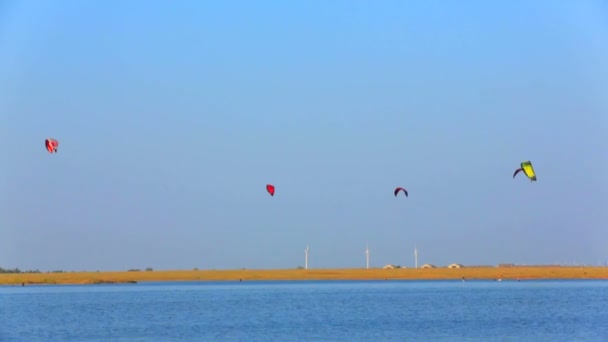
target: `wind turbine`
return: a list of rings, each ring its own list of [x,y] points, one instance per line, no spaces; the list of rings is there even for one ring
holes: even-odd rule
[[[365,254],[366,256],[366,268],[369,269],[369,249],[367,245],[366,246]]]
[[[307,244],[305,251],[305,269],[308,269],[308,264],[309,248]]]
[[[415,268],[418,268],[418,253],[417,248],[416,246],[414,251],[415,261]]]

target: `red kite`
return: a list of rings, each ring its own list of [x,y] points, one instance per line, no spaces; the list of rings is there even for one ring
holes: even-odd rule
[[[56,153],[58,148],[59,142],[56,140],[51,138],[47,138],[45,141],[45,146],[48,152],[51,153]]]
[[[267,192],[272,196],[274,196],[275,190],[275,189],[274,185],[268,184],[267,183],[266,188]]]

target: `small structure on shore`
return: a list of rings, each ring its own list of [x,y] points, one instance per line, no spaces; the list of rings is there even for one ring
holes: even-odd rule
[[[400,266],[391,264],[388,264],[384,266],[383,269],[396,269],[401,268]]]
[[[458,269],[464,267],[462,264],[452,263],[454,264],[450,264],[448,267],[448,268],[453,269]]]
[[[436,266],[432,264],[424,264],[420,267],[423,269],[434,268],[436,268]]]

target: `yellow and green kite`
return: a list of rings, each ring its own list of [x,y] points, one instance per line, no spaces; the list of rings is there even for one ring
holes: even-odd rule
[[[532,181],[536,181],[537,180],[535,172],[531,162],[529,161],[525,161],[521,163],[520,168],[514,171],[513,178],[520,172],[523,171],[526,176]]]

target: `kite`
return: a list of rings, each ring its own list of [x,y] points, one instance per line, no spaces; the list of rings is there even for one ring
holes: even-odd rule
[[[407,190],[401,187],[397,187],[394,191],[394,195],[397,196],[399,192],[399,191],[403,191],[403,193],[404,193],[406,197],[408,197],[408,193]]]
[[[275,188],[274,185],[268,184],[267,183],[266,188],[267,192],[272,196],[274,196],[275,192]]]
[[[513,177],[514,179],[518,173],[523,171],[526,176],[532,181],[536,181],[537,179],[534,169],[531,162],[529,161],[524,161],[523,163],[522,161],[520,168],[519,168],[514,172]]]
[[[51,153],[56,153],[58,148],[59,142],[56,140],[51,138],[47,138],[45,141],[45,146],[48,152]]]

